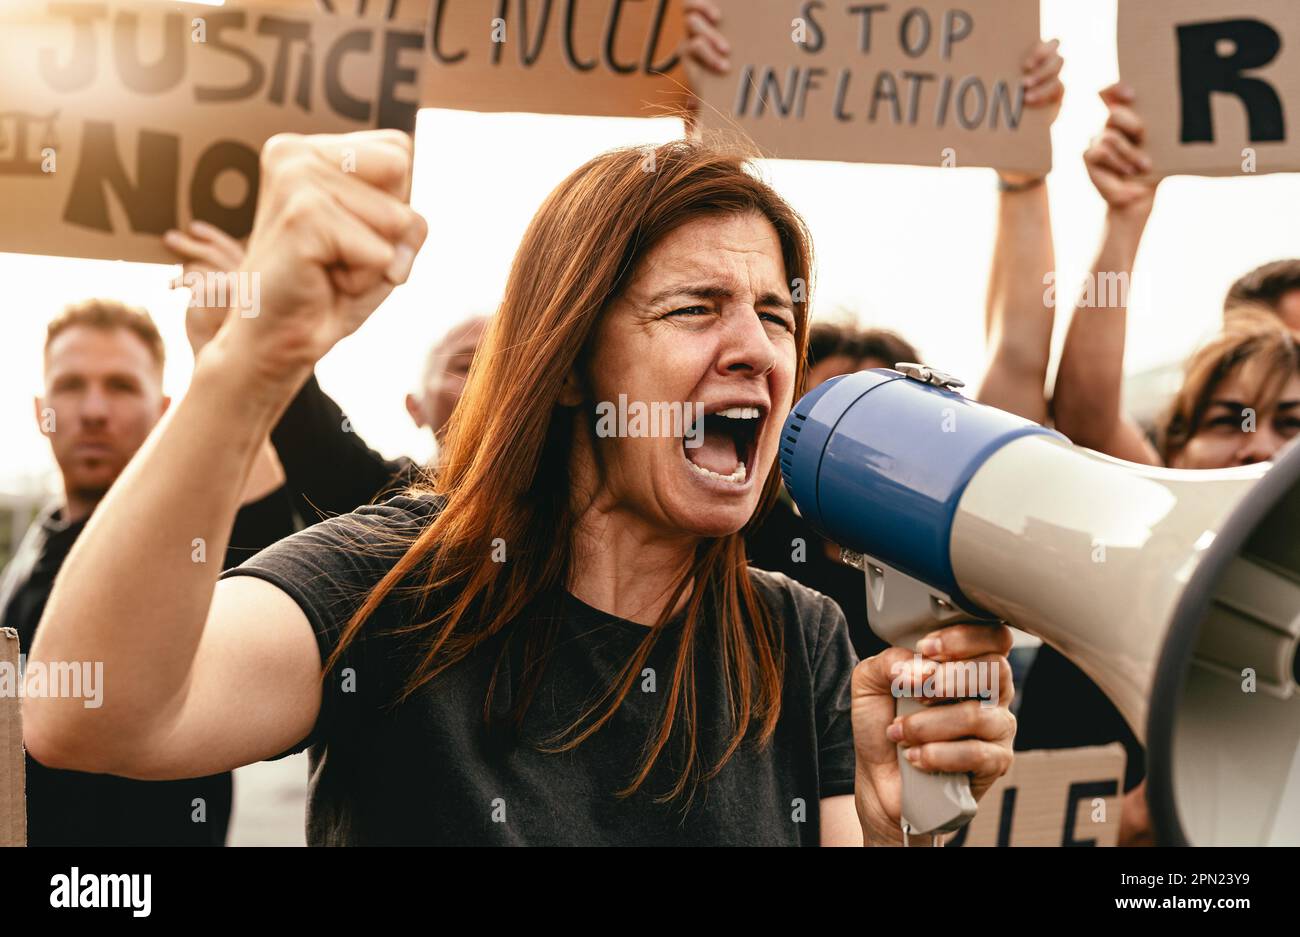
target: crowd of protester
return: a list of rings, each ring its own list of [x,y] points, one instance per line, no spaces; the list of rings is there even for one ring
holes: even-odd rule
[[[438,439],[438,454],[429,466],[382,457],[355,432],[312,373],[320,353],[293,359],[297,382],[258,413],[267,424],[242,461],[224,467],[240,479],[224,484],[212,474],[195,479],[193,487],[155,481],[187,472],[205,455],[172,426],[133,461],[169,407],[162,390],[163,342],[147,313],[111,299],[86,300],[52,321],[45,344],[45,384],[34,414],[50,441],[64,495],[37,520],[0,580],[2,625],[16,628],[25,650],[52,624],[41,653],[110,643],[112,622],[146,614],[115,596],[90,637],[79,623],[122,569],[114,565],[125,541],[148,541],[147,551],[200,549],[199,538],[227,570],[278,544],[217,584],[215,576],[178,583],[202,599],[157,593],[139,599],[161,609],[142,647],[171,627],[189,643],[171,644],[172,677],[110,706],[112,730],[83,728],[95,716],[35,713],[28,760],[29,839],[33,843],[224,843],[231,808],[231,766],[329,742],[329,762],[313,747],[313,842],[373,842],[391,830],[383,802],[434,778],[452,804],[486,782],[501,782],[518,796],[512,809],[529,810],[521,777],[600,807],[575,817],[560,809],[575,837],[670,841],[671,813],[654,799],[624,815],[590,792],[593,782],[636,790],[650,778],[689,799],[696,783],[732,784],[738,797],[821,798],[821,842],[867,839],[892,816],[887,794],[869,794],[865,808],[846,709],[857,659],[894,662],[872,630],[863,577],[805,522],[771,475],[763,492],[739,504],[735,521],[692,517],[666,500],[652,478],[644,513],[698,535],[650,588],[609,570],[601,556],[649,569],[669,549],[621,527],[618,512],[566,514],[569,497],[616,500],[613,486],[582,488],[596,476],[631,489],[643,469],[584,436],[581,421],[559,432],[542,406],[574,407],[596,388],[621,390],[710,330],[730,328],[709,380],[805,392],[834,376],[923,359],[904,336],[851,323],[809,322],[799,302],[752,301],[762,328],[733,323],[721,306],[709,313],[709,296],[670,311],[682,337],[650,344],[593,312],[641,303],[643,292],[662,286],[639,264],[688,231],[683,257],[719,244],[758,252],[771,232],[787,276],[807,259],[794,217],[774,195],[705,145],[662,148],[657,161],[683,208],[655,207],[626,163],[637,155],[599,157],[563,185],[540,212],[521,249],[498,313],[458,322],[430,351],[416,388],[404,401],[413,421]],[[1044,177],[1000,174],[996,237],[987,289],[987,369],[977,396],[983,402],[1054,427],[1075,443],[1119,458],[1186,469],[1211,469],[1274,459],[1300,429],[1300,260],[1274,262],[1246,274],[1231,288],[1221,330],[1188,360],[1182,386],[1155,427],[1138,427],[1123,411],[1124,305],[1080,305],[1071,318],[1053,387],[1047,390],[1055,310],[1043,301],[1046,277],[1053,272],[1052,223]],[[1076,666],[1048,646],[1036,654],[1017,707],[1016,750],[1122,743],[1128,753],[1121,843],[1151,841],[1143,787],[1145,753],[1118,711]],[[229,674],[218,663],[242,640],[248,652],[302,662],[306,687],[335,664],[367,660],[387,701],[414,698],[435,726],[377,722],[355,710],[363,703],[320,690],[316,709],[249,689],[241,733],[216,722],[197,703]],[[1157,186],[1146,175],[1140,103],[1120,85],[1106,91],[1107,123],[1084,159],[1108,215],[1093,274],[1131,273]],[[610,771],[584,763],[576,778],[536,761],[480,753],[469,726],[482,709],[523,731],[538,688],[548,688],[576,720],[578,743],[557,740],[569,719],[544,723],[553,751],[542,758],[569,759],[586,746]],[[244,263],[246,247],[201,222],[166,239],[188,272],[229,272]],[[724,25],[708,0],[689,2],[687,52],[698,66],[722,72],[730,67]],[[215,369],[223,348],[251,326],[191,305],[186,328],[195,357]],[[607,660],[573,656],[573,626],[681,628],[674,645],[624,635]],[[1042,43],[1026,65],[1027,104],[1056,112],[1064,92],[1057,43]],[[622,722],[629,690],[652,660],[668,698],[666,728],[641,712]],[[408,577],[450,593],[446,615],[424,607],[406,618],[392,613]],[[716,655],[724,700],[693,689],[691,638]],[[475,537],[501,531],[504,548],[526,559],[500,564],[502,579],[467,556]],[[793,642],[814,635],[798,673],[766,659],[773,627]],[[249,637],[269,622],[305,617],[318,642]],[[276,269],[275,232],[261,216],[248,249],[257,269]],[[594,238],[626,238],[627,226],[660,225],[627,259]],[[193,433],[229,430],[197,385]],[[978,790],[1006,768],[986,751],[984,765],[937,761],[931,766],[974,771]],[[814,741],[789,738],[779,714],[800,711],[822,734]],[[588,666],[598,679],[556,688],[542,670]],[[737,841],[721,817],[703,814],[697,841]],[[617,218],[593,220],[592,200],[646,200]],[[310,583],[377,588],[360,611],[337,588],[315,596]],[[759,760],[739,743],[749,730],[778,748],[776,763]],[[407,638],[387,642],[364,633],[367,622],[398,621]],[[584,256],[589,283],[577,282],[550,245]],[[964,651],[1007,653],[1006,635],[976,639]],[[436,837],[477,839],[444,813]],[[108,510],[99,510],[130,462],[140,465]],[[768,574],[729,580],[737,556]],[[1000,749],[1011,741],[1001,724],[976,737]],[[402,659],[413,673],[375,667],[376,654]],[[511,416],[490,415],[488,394],[499,391]],[[415,621],[437,636],[430,644],[409,643]],[[153,526],[188,504],[187,526]],[[553,832],[540,823],[516,841],[544,841]],[[447,702],[417,695],[439,678]],[[779,838],[764,815],[747,831]],[[780,765],[794,785],[760,779]],[[163,718],[139,714],[181,697]],[[689,727],[684,742],[670,731],[675,714]],[[685,770],[664,774],[666,749]],[[690,589],[692,575],[723,590]],[[788,610],[768,623],[759,606]],[[383,745],[426,745],[418,755]],[[150,576],[184,579],[167,565]]]

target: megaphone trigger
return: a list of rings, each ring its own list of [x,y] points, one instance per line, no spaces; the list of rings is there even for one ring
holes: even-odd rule
[[[894,645],[914,650],[923,637],[940,628],[961,622],[995,623],[956,607],[950,598],[872,557],[845,549],[841,559],[863,571],[872,625],[877,634]],[[977,814],[977,806],[970,789],[969,779],[965,774],[932,773],[921,770],[909,762],[901,745],[898,752],[902,802],[901,819],[904,837],[929,834],[937,838],[941,834],[958,830]],[[922,687],[899,681],[895,691],[895,716],[907,716],[924,708],[921,702]]]

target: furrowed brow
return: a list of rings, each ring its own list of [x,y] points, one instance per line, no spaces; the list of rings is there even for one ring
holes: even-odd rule
[[[789,298],[781,294],[773,292],[763,293],[759,300],[758,305],[763,306],[774,306],[789,311],[793,312],[793,304]]]
[[[688,297],[700,300],[729,300],[734,298],[735,292],[727,286],[682,286],[668,288],[652,296],[648,303],[657,305],[676,297]],[[794,308],[790,298],[779,293],[770,291],[762,294],[755,305],[765,307],[775,307],[792,312]]]
[[[704,286],[685,285],[671,287],[655,294],[648,302],[652,305],[657,305],[676,297],[688,297],[701,300],[730,299],[734,296],[733,291],[726,287],[720,286]]]

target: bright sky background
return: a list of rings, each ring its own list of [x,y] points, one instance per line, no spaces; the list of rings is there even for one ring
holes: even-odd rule
[[[462,317],[495,307],[523,229],[550,189],[579,164],[609,147],[667,141],[681,134],[678,121],[480,114],[425,109],[418,126],[414,204],[433,228],[410,283],[393,295],[360,332],[334,351],[318,368],[323,385],[343,406],[364,438],[386,454],[429,455],[431,441],[412,426],[402,404],[431,341]],[[819,257],[815,315],[853,309],[862,323],[895,328],[919,346],[927,362],[975,383],[984,370],[983,305],[994,223],[995,183],[992,171],[770,161],[764,167],[769,179],[809,221]],[[1224,292],[1235,277],[1261,262],[1300,254],[1300,178],[1280,176],[1220,180],[1177,178],[1164,182],[1139,265],[1155,283],[1149,293],[1136,295],[1130,321],[1128,367],[1132,371],[1178,360],[1215,329]],[[39,388],[43,328],[65,304],[93,295],[111,296],[150,309],[169,344],[166,390],[183,394],[192,367],[182,325],[186,293],[172,293],[167,286],[177,267],[0,254],[3,325],[0,340],[0,491],[32,490],[49,483],[53,463],[32,415],[31,397]],[[1050,181],[1060,282],[1069,294],[1089,269],[1103,219],[1103,204],[1086,178],[1080,156],[1105,119],[1096,91],[1117,78],[1114,0],[1043,0],[1043,35],[1062,38],[1067,98],[1054,132],[1056,169]],[[1057,330],[1058,349],[1066,325],[1062,315]]]

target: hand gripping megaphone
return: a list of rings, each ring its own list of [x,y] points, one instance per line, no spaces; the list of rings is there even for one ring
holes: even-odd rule
[[[1110,698],[1147,750],[1147,799],[1159,843],[1171,845],[1300,844],[1300,707],[1296,657],[1300,636],[1300,446],[1273,463],[1221,470],[1176,470],[1132,464],[1074,446],[1054,431],[966,398],[952,389],[961,383],[916,364],[831,378],[796,403],[783,427],[779,464],[787,488],[803,516],[863,569],[873,631],[892,644],[913,647],[922,635],[956,621],[1003,621],[1042,638],[1079,666]],[[966,776],[925,774],[901,757],[904,831],[924,835],[957,829],[975,814]]]

